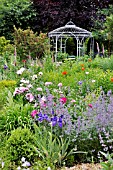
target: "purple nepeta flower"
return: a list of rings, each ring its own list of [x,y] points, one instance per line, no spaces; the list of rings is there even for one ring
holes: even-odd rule
[[[112,90],[110,90],[107,92],[107,96],[111,96],[112,92]]]
[[[23,167],[27,167],[31,166],[30,162],[26,161],[22,164]]]

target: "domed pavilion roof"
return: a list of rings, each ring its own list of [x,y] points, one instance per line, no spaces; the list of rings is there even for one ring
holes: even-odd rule
[[[58,28],[48,33],[48,36],[51,37],[63,37],[67,36],[76,37],[74,38],[79,37],[79,38],[86,37],[92,37],[92,33],[82,28],[78,27],[71,21],[69,21],[65,26],[61,27]]]

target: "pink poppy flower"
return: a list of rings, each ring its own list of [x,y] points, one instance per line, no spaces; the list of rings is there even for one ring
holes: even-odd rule
[[[37,110],[33,110],[31,113],[32,118],[34,118],[38,112]]]
[[[60,99],[60,103],[61,101],[64,105],[67,101],[67,98],[63,97],[61,98]]]
[[[92,104],[88,104],[88,105],[91,109],[93,107]]]

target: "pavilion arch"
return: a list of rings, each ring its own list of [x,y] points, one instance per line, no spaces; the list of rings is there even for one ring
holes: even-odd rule
[[[94,40],[91,32],[90,32],[86,30],[76,26],[72,21],[69,21],[65,26],[58,28],[48,33],[48,37],[50,38],[50,43],[52,48],[50,49],[54,52],[55,56],[55,62],[57,59],[57,53],[60,52],[64,52],[62,53],[66,52],[66,43],[68,39],[68,38],[72,37],[72,38],[76,39],[76,43],[77,47],[76,46],[77,52],[76,51],[77,56],[76,54],[77,57],[82,56],[85,51],[84,47],[84,43],[87,38],[90,38],[91,40],[90,47],[90,51],[94,52]],[[82,54],[81,53],[82,50]]]

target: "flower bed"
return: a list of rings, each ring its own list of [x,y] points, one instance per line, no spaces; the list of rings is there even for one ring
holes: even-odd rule
[[[2,64],[2,73],[1,71],[2,78],[1,82],[0,94],[3,99],[1,104],[2,108],[0,111],[0,119],[1,123],[0,130],[1,135],[0,148],[3,152],[0,156],[5,164],[3,168],[11,169],[27,168],[28,164],[25,164],[26,161],[29,162],[29,169],[46,169],[49,167],[53,170],[58,167],[65,165],[72,166],[76,163],[91,162],[93,157],[93,162],[98,162],[105,159],[105,158],[100,151],[112,153],[113,151],[113,106],[113,97],[112,93],[113,89],[113,71],[110,69],[105,70],[99,66],[100,59],[91,60],[90,58],[85,61],[66,61],[60,65],[53,63],[49,57],[48,59],[43,62],[43,66],[38,65],[38,63],[30,59],[28,61],[19,63],[15,65],[11,65],[10,63],[5,63],[5,69]],[[22,160],[23,156],[25,159],[24,166]],[[84,163],[80,168],[85,167]],[[90,168],[91,164],[87,164]],[[75,168],[79,168],[79,164],[78,166]]]

